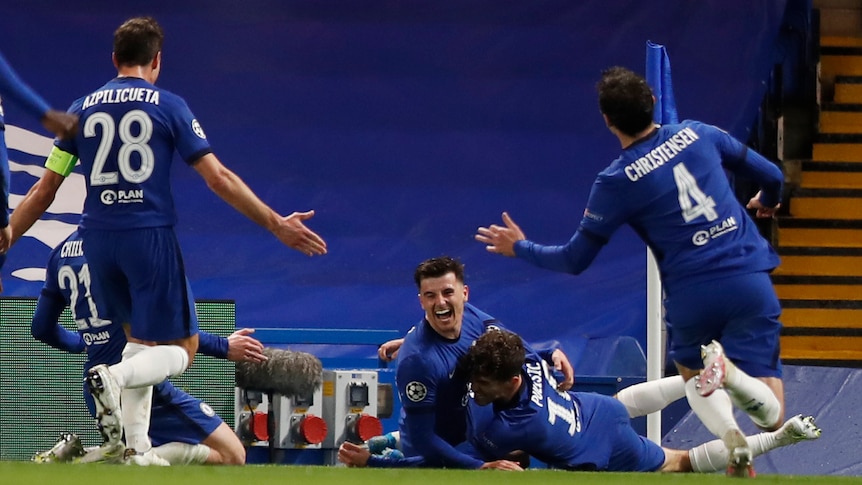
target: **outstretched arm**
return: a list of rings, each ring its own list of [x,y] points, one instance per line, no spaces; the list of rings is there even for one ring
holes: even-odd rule
[[[545,246],[527,240],[523,232],[506,211],[502,214],[503,226],[495,224],[487,227],[479,227],[475,239],[480,242],[486,244],[486,251],[511,257],[516,256],[542,268],[573,274],[579,274],[589,266],[596,257],[604,242],[579,230],[574,235],[566,245]]]
[[[254,222],[270,231],[284,244],[309,256],[327,254],[326,242],[318,235],[306,227],[302,222],[314,216],[314,211],[295,212],[288,216],[281,216],[259,199],[251,189],[234,173],[225,167],[213,154],[209,153],[192,164],[196,170],[205,180],[210,189],[238,211]]]
[[[244,362],[259,363],[268,359],[263,353],[263,344],[256,339],[250,336],[254,331],[254,329],[244,328],[236,331],[226,338],[217,335],[202,331],[199,332],[199,353],[236,362]]]
[[[78,124],[78,118],[74,115],[51,109],[49,104],[21,79],[0,53],[0,95],[15,101],[33,117],[40,120],[45,128],[57,136],[64,139],[70,138],[77,132]]]

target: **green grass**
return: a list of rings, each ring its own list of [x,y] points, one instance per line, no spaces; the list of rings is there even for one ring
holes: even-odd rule
[[[738,483],[738,479],[729,478],[722,475],[683,474],[667,475],[655,473],[598,473],[533,470],[521,473],[492,471],[404,469],[397,470],[367,469],[350,469],[341,467],[252,465],[244,467],[210,467],[198,466],[176,467],[135,467],[104,465],[74,465],[58,464],[42,465],[26,462],[0,461],[0,483],[7,485],[29,484],[38,485],[162,485],[176,484],[187,485],[236,485],[241,483],[256,485],[274,484],[283,485],[412,485],[433,484],[458,485],[464,483],[472,485],[606,485],[610,484],[667,485],[692,483],[698,485]],[[835,484],[862,483],[862,477],[759,475],[756,479],[756,484]]]

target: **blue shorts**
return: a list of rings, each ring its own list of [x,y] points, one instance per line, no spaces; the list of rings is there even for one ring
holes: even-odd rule
[[[661,468],[665,460],[664,450],[658,445],[637,433],[632,426],[630,418],[624,405],[613,397],[589,392],[573,392],[579,405],[584,427],[581,431],[579,439],[585,444],[585,451],[578,454],[577,462],[593,464],[595,468],[582,466],[573,469],[619,472],[652,472]]]
[[[159,446],[171,442],[179,442],[191,444],[200,444],[224,422],[209,405],[198,399],[173,386],[168,380],[154,387],[151,420],[149,435],[154,446]]]
[[[664,299],[670,351],[669,355],[676,362],[691,369],[703,368],[699,348],[715,339],[720,342],[730,360],[746,373],[754,377],[782,377],[779,336],[782,326],[779,320],[781,307],[768,273],[762,272],[730,277],[696,284],[676,289]]]
[[[88,262],[94,295],[99,295],[97,302],[100,315],[108,315],[113,320],[131,324],[131,336],[146,341],[163,342],[187,337],[197,334],[198,326],[193,297],[186,277],[181,252],[173,229],[169,227],[160,227],[118,231],[80,229],[85,256]]]
[[[154,446],[159,446],[171,442],[179,442],[191,444],[200,444],[220,426],[223,421],[209,405],[177,388],[169,381],[165,381],[153,387],[152,408],[149,435]],[[95,417],[95,407],[92,394],[87,391],[85,385],[84,398],[91,416]]]

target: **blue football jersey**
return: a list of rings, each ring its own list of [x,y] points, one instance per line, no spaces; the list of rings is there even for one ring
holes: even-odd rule
[[[100,364],[112,365],[120,362],[127,340],[122,323],[99,314],[91,289],[89,266],[84,256],[81,236],[75,231],[51,251],[46,270],[46,279],[40,294],[32,324],[32,334],[41,341],[53,347],[72,353],[86,352],[87,359],[82,370],[84,376],[91,367]],[[181,391],[174,391],[170,381],[165,381],[155,386],[155,393],[160,396],[159,412],[153,411],[153,426],[161,426],[162,420],[173,419],[182,411],[180,403],[193,402],[188,409],[192,409],[201,402]],[[200,331],[199,353],[225,359],[230,345],[226,338]],[[209,435],[212,418],[206,411],[193,417],[186,416],[184,420],[193,430],[202,425],[209,430],[203,437]],[[60,325],[58,318],[68,305],[78,333],[70,332]],[[85,400],[91,414],[95,415],[95,407],[91,393],[84,392]],[[179,428],[174,425],[167,425],[158,432],[177,435]],[[175,402],[171,402],[164,396],[176,396]]]
[[[92,93],[75,101],[69,111],[80,116],[80,129],[75,139],[56,142],[57,147],[80,158],[87,187],[87,194],[81,223],[81,227],[104,230],[170,226],[177,223],[170,182],[171,163],[175,151],[189,165],[212,151],[201,127],[183,99],[140,78],[118,77]]]
[[[403,409],[400,425],[402,442],[409,445],[412,441],[403,424],[405,413],[415,414],[419,420],[423,414],[434,418],[436,434],[450,444],[455,445],[465,440],[466,420],[465,414],[467,383],[465,376],[457,370],[458,360],[464,355],[475,340],[491,326],[499,326],[499,321],[468,303],[464,309],[461,333],[458,339],[452,340],[440,336],[424,319],[408,333],[399,352],[396,374],[396,384]]]
[[[511,452],[520,450],[546,463],[549,467],[571,470],[620,471],[654,471],[662,465],[665,455],[659,446],[637,435],[632,427],[625,407],[614,398],[597,394],[558,391],[547,362],[529,349],[522,372],[523,381],[513,401],[504,405],[495,403],[487,406],[480,406],[471,398],[469,402],[469,441],[485,460],[503,459]]]
[[[773,270],[779,263],[778,257],[770,245],[759,233],[753,222],[735,196],[725,170],[752,178],[763,187],[762,203],[771,207],[779,202],[783,177],[779,168],[720,129],[700,122],[687,120],[679,124],[661,126],[653,133],[630,146],[596,177],[579,230],[605,242],[620,225],[629,224],[655,253],[664,284],[671,286],[682,281],[689,283],[728,275]]]
[[[63,332],[56,319],[65,307],[69,307],[80,337],[80,341],[86,349],[87,357],[84,371],[97,364],[115,364],[121,361],[123,349],[127,341],[121,322],[114,322],[99,315],[91,289],[91,280],[88,265],[83,253],[82,240],[76,231],[52,250],[47,264],[45,284],[42,289],[33,322],[34,334],[40,332]],[[72,345],[68,345],[62,350],[75,351]],[[73,342],[73,333],[65,337],[69,342]],[[58,333],[58,337],[64,338],[64,334]]]

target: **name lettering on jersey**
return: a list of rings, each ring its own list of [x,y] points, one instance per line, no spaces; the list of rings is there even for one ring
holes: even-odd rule
[[[80,240],[71,240],[73,241],[68,241],[63,244],[60,255],[63,258],[67,258],[83,256],[82,241]]]
[[[102,90],[91,94],[86,97],[83,104],[83,110],[98,104],[113,104],[131,102],[144,102],[159,105],[160,92],[153,89],[138,87],[129,87],[131,88],[111,89]]]
[[[543,373],[542,366],[537,363],[527,362],[525,365],[527,373],[531,380],[532,384],[531,401],[539,407],[544,407],[543,398]]]
[[[629,165],[624,170],[627,177],[634,182],[647,175],[654,170],[669,162],[686,148],[700,138],[693,129],[686,127],[673,135],[663,143]]]

